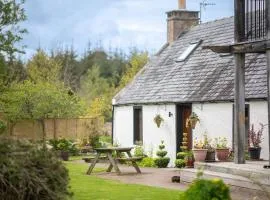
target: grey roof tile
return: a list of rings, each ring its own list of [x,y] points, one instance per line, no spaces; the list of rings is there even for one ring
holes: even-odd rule
[[[232,100],[234,97],[234,64],[233,55],[222,56],[209,50],[203,50],[201,46],[214,45],[224,45],[233,43],[233,29],[234,31],[233,17],[206,23],[194,27],[182,36],[170,46],[168,46],[158,55],[154,56],[151,60],[129,85],[121,91],[115,96],[116,104],[162,103],[163,102],[170,102],[174,103],[183,102],[190,102],[217,101]],[[266,59],[264,54],[246,54],[246,98],[265,98],[267,90],[266,77]],[[202,44],[183,62],[174,62],[189,45],[190,41],[199,40],[203,40]]]

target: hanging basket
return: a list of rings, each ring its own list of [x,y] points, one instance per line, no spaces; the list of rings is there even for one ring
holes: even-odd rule
[[[154,121],[156,124],[159,129],[161,125],[161,124],[164,120],[159,114],[155,116]]]

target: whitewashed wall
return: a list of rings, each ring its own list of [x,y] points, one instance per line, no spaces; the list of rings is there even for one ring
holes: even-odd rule
[[[226,137],[228,140],[228,144],[231,148],[232,144],[232,110],[232,103],[207,103],[203,104],[193,104],[192,107],[192,111],[196,113],[201,121],[196,125],[196,127],[193,131],[193,138],[203,138],[203,136],[206,132],[209,137],[213,139],[217,137]]]
[[[142,106],[143,118],[143,142],[146,153],[153,152],[154,157],[161,140],[165,140],[166,150],[168,151],[168,155],[171,159],[170,166],[173,166],[176,153],[176,126],[175,124],[176,120],[175,105],[171,104],[172,105],[146,105]],[[203,104],[193,104],[192,107],[193,111],[199,116],[200,122],[193,131],[193,137],[201,138],[206,131],[210,138],[220,137],[227,137],[229,142],[229,146],[232,146],[232,103],[205,103]],[[114,123],[114,142],[116,142],[122,146],[133,146],[133,106],[115,106]],[[256,128],[258,128],[259,123],[267,124],[267,103],[264,101],[254,101],[252,102],[248,102],[250,105],[250,124],[254,123]],[[265,127],[262,146],[261,158],[268,159],[268,129]],[[156,114],[160,114],[164,119],[164,123],[158,129],[153,120]],[[169,112],[173,113],[173,117],[169,117]]]
[[[204,104],[193,104],[192,108],[195,113],[199,116],[200,122],[193,131],[193,137],[202,138],[204,133],[206,132],[210,138],[215,138],[220,136],[223,137],[227,137],[229,142],[229,146],[232,146],[232,107],[233,103],[206,103]],[[250,125],[254,123],[256,130],[260,123],[267,124],[267,101],[252,101],[247,103],[250,104]],[[268,142],[268,131],[267,127],[265,127],[263,139],[262,146],[261,158],[268,160],[269,151]]]
[[[255,130],[258,130],[259,126],[259,123],[261,123],[265,125],[268,124],[268,120],[267,111],[268,110],[266,101],[260,101],[256,102],[250,102],[250,125],[253,124],[254,124]],[[268,134],[268,126],[265,126],[265,128],[263,134],[263,140],[261,146],[262,146],[261,157],[262,158],[268,160],[269,158],[269,153]]]
[[[153,157],[158,149],[158,146],[162,140],[164,140],[166,147],[167,152],[168,150],[168,155],[171,159],[170,164],[172,167],[176,156],[176,146],[175,113],[175,105],[146,105],[142,106],[143,120],[143,142],[144,148],[147,154],[153,153]],[[116,105],[114,113],[114,142],[116,142],[122,146],[133,146],[133,106],[123,106],[117,107]],[[154,118],[156,114],[160,114],[164,120],[159,129],[154,122]],[[169,118],[169,112],[170,112],[174,115]]]

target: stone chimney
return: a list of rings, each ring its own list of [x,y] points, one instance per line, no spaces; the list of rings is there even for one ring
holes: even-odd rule
[[[197,11],[190,11],[186,10],[186,0],[178,0],[178,10],[174,10],[167,12],[167,42],[170,44],[176,40],[179,36],[180,34],[189,29],[193,26],[199,24],[199,12]]]

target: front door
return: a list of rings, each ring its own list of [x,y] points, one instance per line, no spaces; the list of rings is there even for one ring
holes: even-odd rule
[[[190,127],[186,127],[186,122],[188,118],[191,114],[192,110],[192,108],[191,104],[186,104],[182,105],[180,104],[176,106],[176,152],[180,152],[181,150],[180,146],[182,146],[183,133],[188,133],[188,148],[191,149],[192,149],[192,130]]]

